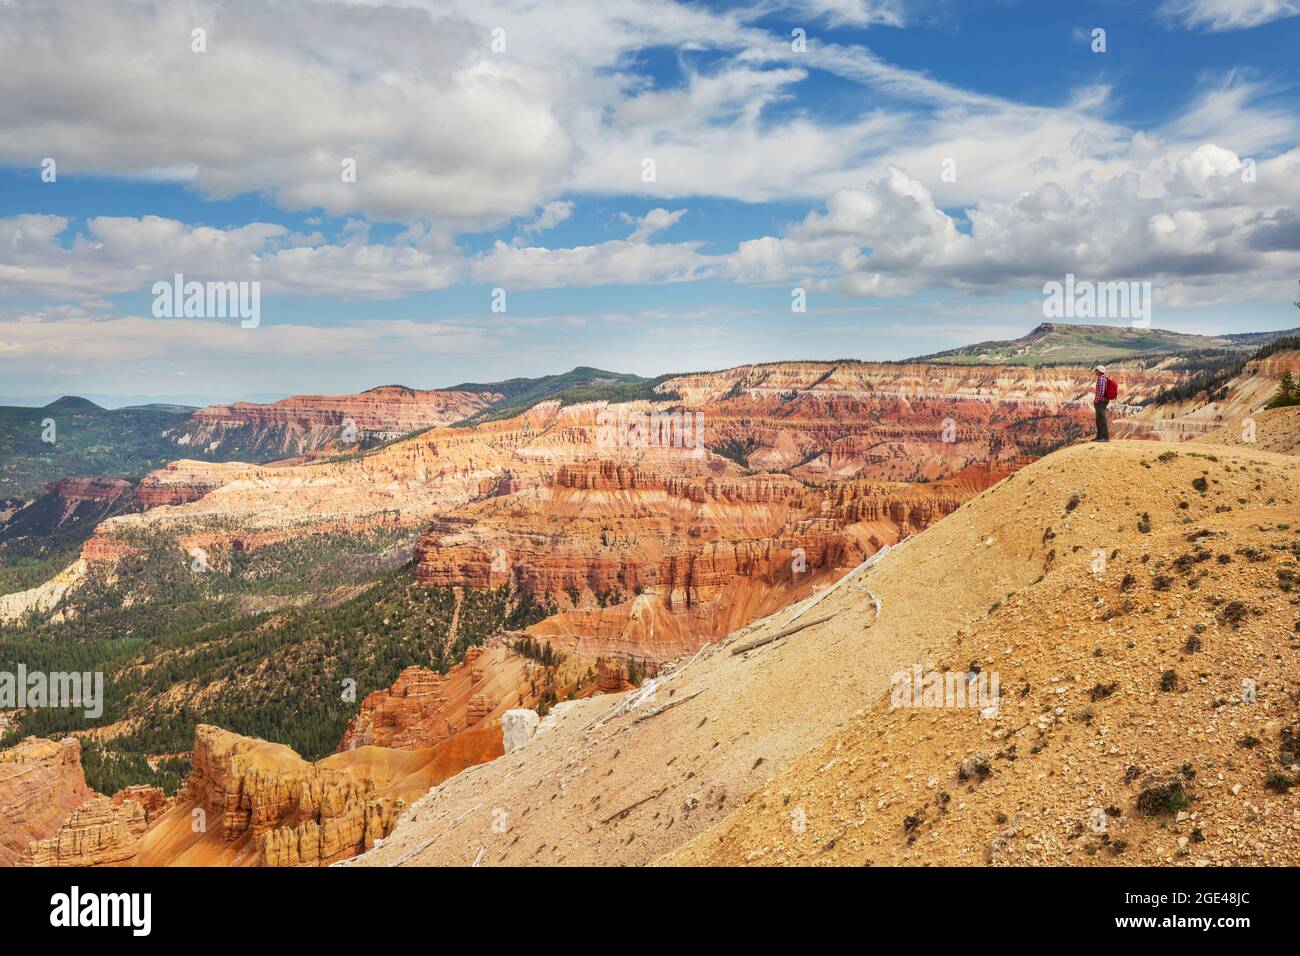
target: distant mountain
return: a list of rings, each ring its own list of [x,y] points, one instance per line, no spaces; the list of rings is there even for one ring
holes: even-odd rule
[[[105,411],[102,407],[87,399],[74,396],[64,396],[54,401],[49,403],[43,407],[44,411],[51,413],[67,412],[67,413],[96,412]]]
[[[1155,329],[1141,329],[1124,326],[1084,325],[1044,322],[1021,338],[1005,341],[988,341],[919,357],[910,361],[970,365],[1001,364],[1022,365],[1085,364],[1208,349],[1251,350],[1283,336],[1296,334],[1297,330],[1232,334],[1209,336]]]
[[[642,399],[663,400],[672,396],[652,392],[654,387],[670,376],[646,378],[632,374],[612,372],[589,367],[577,367],[569,372],[537,378],[518,378],[492,383],[467,383],[455,386],[451,390],[500,392],[505,398],[464,420],[462,424],[512,417],[543,401],[558,400],[563,404],[602,400],[621,402]]]
[[[289,396],[285,393],[251,393],[242,395],[224,396],[193,394],[109,394],[86,392],[78,396],[106,409],[118,409],[132,407],[174,407],[193,410],[210,405],[234,401],[258,402],[262,403],[273,402]],[[0,395],[0,406],[16,406],[41,408],[60,397],[53,394],[39,395]]]
[[[0,406],[0,499],[30,500],[43,492],[47,484],[66,478],[100,476],[135,479],[177,457],[161,436],[163,430],[187,418],[189,413],[142,409],[107,410],[83,398],[63,397],[41,408]]]

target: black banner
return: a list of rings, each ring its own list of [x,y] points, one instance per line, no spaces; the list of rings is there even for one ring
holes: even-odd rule
[[[20,935],[113,939],[117,945],[200,944],[213,935],[255,933],[244,940],[373,944],[396,934],[418,933],[435,946],[440,936],[461,935],[471,926],[569,916],[583,922],[621,912],[632,921],[623,927],[628,932],[655,910],[666,919],[678,910],[733,944],[738,938],[768,939],[772,929],[836,929],[880,939],[951,932],[956,940],[1006,940],[1006,933],[1041,930],[1074,940],[1131,936],[1175,940],[1195,934],[1230,945],[1240,934],[1293,927],[1294,871],[1278,869],[955,869],[617,870],[389,869],[348,867],[309,870],[135,869],[0,870],[3,922]]]

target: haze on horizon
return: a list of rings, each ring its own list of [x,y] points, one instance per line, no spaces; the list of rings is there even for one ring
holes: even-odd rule
[[[1300,6],[1290,0],[959,4],[952,0],[805,0],[759,5],[631,0],[376,3],[367,8],[302,0],[203,0],[190,4],[10,0],[0,13],[0,396],[207,402],[308,393],[341,394],[398,382],[419,389],[558,373],[579,365],[649,375],[794,359],[895,359],[1024,334],[1043,320],[1043,284],[1067,278],[1151,284],[1154,327],[1198,334],[1291,328],[1300,258],[1300,96],[1295,63]],[[179,273],[194,282],[258,283],[261,319],[158,316],[154,288]],[[1076,319],[1124,325],[1123,316]]]

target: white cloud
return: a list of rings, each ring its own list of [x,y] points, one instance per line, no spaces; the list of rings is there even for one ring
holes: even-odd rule
[[[1085,176],[1068,189],[1051,182],[1007,199],[988,199],[968,209],[969,233],[937,205],[929,189],[897,166],[864,188],[839,190],[828,199],[825,211],[813,211],[781,234],[742,243],[728,265],[728,273],[742,281],[779,282],[808,276],[815,286],[858,297],[896,297],[931,287],[994,293],[1026,288],[1069,273],[1097,280],[1147,280],[1161,283],[1167,302],[1246,300],[1289,287],[1300,250],[1300,225],[1294,216],[1291,194],[1300,188],[1300,148],[1251,169],[1234,152],[1207,143],[1186,154],[1150,157],[1147,168],[1122,170],[1110,176]],[[1260,187],[1265,177],[1275,184],[1267,190]]]
[[[0,220],[0,294],[12,299],[21,295],[85,299],[138,290],[180,272],[198,280],[261,281],[267,294],[380,299],[445,287],[460,279],[463,261],[448,237],[416,227],[391,244],[369,244],[364,230],[346,229],[344,244],[294,244],[285,226],[257,222],[231,229],[189,225],[163,217],[95,217],[86,221],[84,233],[65,245],[60,241],[72,224],[61,216],[23,215]]]
[[[184,179],[208,195],[268,191],[283,205],[353,216],[333,241],[266,222],[219,230],[152,216],[91,218],[71,241],[74,224],[59,216],[29,215],[0,220],[0,293],[88,304],[173,274],[262,280],[268,294],[377,299],[442,288],[466,279],[527,288],[683,281],[725,274],[747,283],[800,279],[853,296],[901,296],[926,285],[993,290],[1072,262],[1103,270],[1125,263],[1203,286],[1228,275],[1267,282],[1292,246],[1300,188],[1295,159],[1300,117],[1265,103],[1266,87],[1230,73],[1161,127],[1140,133],[1112,120],[1116,94],[1108,84],[1082,85],[1059,107],[1031,106],[967,90],[886,62],[863,46],[817,42],[795,55],[786,36],[752,27],[768,6],[722,12],[668,0],[462,0],[349,5],[298,0],[172,3],[105,0],[97,5],[12,3],[0,10],[0,162],[30,163],[33,152],[58,157],[60,176],[90,171]],[[741,242],[732,256],[703,255],[700,243],[651,243],[684,214],[664,205],[635,220],[629,239],[561,249],[525,243],[574,214],[565,191],[664,199],[691,196],[826,203],[780,234]],[[790,107],[814,70],[860,83],[868,108],[837,122]],[[885,0],[812,0],[794,8],[853,24],[906,22],[903,5]],[[630,54],[647,47],[719,51],[712,57],[681,56],[682,83],[658,88]],[[523,216],[518,236],[468,260],[454,244],[458,234]],[[1193,5],[1235,22],[1281,11],[1300,0],[1203,3]],[[371,242],[368,221],[388,217],[408,224],[391,242]],[[192,24],[208,25],[208,53],[189,52]],[[1241,188],[1242,157],[1258,157],[1256,182]],[[490,29],[504,28],[508,54],[492,53]],[[341,182],[339,162],[357,159],[357,182]],[[641,179],[645,158],[655,160],[655,181]],[[1115,219],[1099,230],[1098,209]]]
[[[1162,14],[1192,29],[1202,28],[1212,31],[1225,31],[1251,28],[1279,19],[1300,15],[1300,0],[1167,0],[1160,9]]]
[[[641,217],[632,217],[624,215],[624,220],[635,225],[635,229],[629,236],[627,241],[631,243],[645,243],[654,235],[667,229],[677,222],[688,210],[682,209],[672,211],[662,208],[654,208]]]
[[[815,16],[823,16],[833,25],[849,25],[862,27],[877,24],[900,27],[906,23],[906,11],[902,0],[803,0],[797,6]]]
[[[619,240],[570,248],[521,247],[498,241],[490,252],[476,258],[472,265],[472,276],[477,281],[511,289],[530,289],[564,287],[584,287],[617,284],[643,284],[689,281],[708,277],[717,273],[723,261],[720,257],[706,257],[697,251],[700,243],[653,244]]]
[[[520,232],[526,234],[539,233],[550,229],[571,217],[575,205],[571,201],[557,200],[546,204],[535,219],[520,226]]]
[[[34,155],[56,158],[61,176],[90,172],[182,179],[211,197],[266,190],[284,207],[399,219],[422,216],[473,222],[513,217],[537,205],[569,162],[572,144],[553,108],[563,90],[519,58],[491,55],[487,28],[441,5],[428,11],[402,6],[257,0],[187,3],[107,1],[95,3],[13,3],[0,8],[0,161],[27,166]],[[190,36],[195,25],[207,29],[207,51],[192,53]],[[344,182],[342,163],[349,158],[356,162],[356,182]]]

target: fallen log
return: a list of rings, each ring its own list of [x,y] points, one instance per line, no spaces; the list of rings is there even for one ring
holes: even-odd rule
[[[737,655],[791,635],[806,628],[812,627],[827,622],[837,615],[828,614],[810,621],[795,625],[791,625],[773,634],[753,639],[737,646],[732,649],[732,655]]]
[[[600,822],[603,824],[607,824],[616,819],[621,819],[626,816],[635,808],[649,801],[657,798],[663,795],[669,787],[665,786],[659,790],[643,798],[612,814]]]
[[[673,707],[686,702],[698,696],[703,691],[701,690],[681,698],[670,701],[651,711],[637,717],[631,722],[634,724],[654,717]]]

